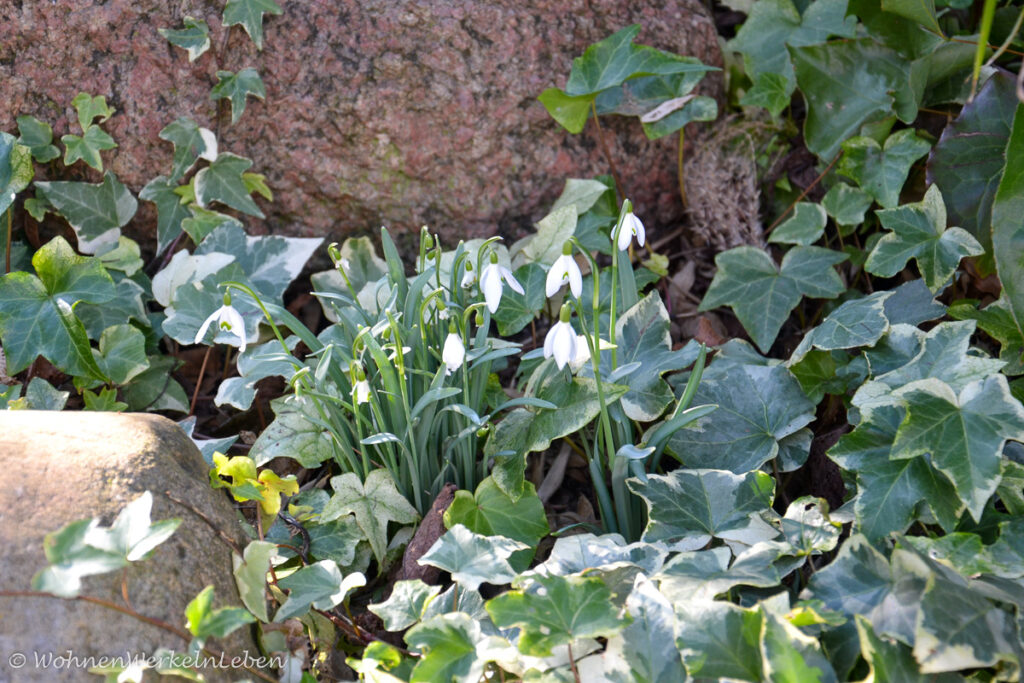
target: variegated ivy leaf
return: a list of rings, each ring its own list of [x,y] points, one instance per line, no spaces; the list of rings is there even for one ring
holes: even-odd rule
[[[84,133],[93,125],[94,120],[98,117],[100,125],[107,121],[117,110],[107,104],[105,96],[98,96],[94,97],[81,91],[72,101],[72,105],[76,108],[79,125]]]
[[[265,217],[250,195],[250,192],[243,179],[243,173],[253,165],[251,160],[229,153],[223,153],[218,156],[216,161],[199,171],[194,179],[196,201],[204,208],[211,202],[218,202],[241,212],[261,218]]]
[[[712,413],[675,432],[667,443],[667,450],[687,467],[723,469],[739,474],[756,469],[779,454],[780,441],[799,431],[814,419],[814,405],[805,395],[798,382],[786,368],[780,365],[762,366],[725,362],[720,358],[710,365],[705,371],[694,398],[694,405],[713,404],[719,406]]]
[[[835,221],[839,226],[858,226],[865,220],[865,214],[872,204],[872,197],[862,190],[844,183],[837,183],[826,194],[822,200],[821,205],[825,210]]]
[[[148,368],[149,364],[145,351],[145,338],[142,332],[127,323],[109,327],[103,331],[99,341],[99,350],[93,349],[93,355],[106,376],[115,384],[125,384]]]
[[[343,577],[336,563],[330,560],[322,560],[298,570],[286,577],[278,580],[278,587],[289,592],[287,600],[280,607],[274,617],[274,621],[279,622],[291,617],[303,614],[312,607],[323,610],[329,610],[344,600],[351,591],[366,584],[365,576],[358,572]]]
[[[763,627],[763,614],[758,610],[748,610],[723,601],[696,601],[682,600],[674,603],[677,624],[676,643],[689,673],[703,680],[726,679],[757,682],[764,680],[763,661],[759,645],[759,637]]]
[[[251,454],[257,465],[262,465],[277,457],[291,458],[307,469],[314,468],[320,463],[333,457],[334,451],[330,436],[323,427],[317,424],[315,407],[310,398],[289,396],[276,399],[272,402],[276,416],[273,422],[262,432],[253,445]]]
[[[489,601],[485,606],[493,622],[500,628],[517,627],[521,629],[518,642],[518,649],[526,655],[547,656],[553,647],[570,643],[580,638],[613,636],[624,628],[631,619],[618,616],[619,609],[613,604],[611,594],[605,583],[598,578],[549,576],[536,578],[525,588],[504,593]]]
[[[830,519],[828,513],[828,503],[822,499],[805,496],[791,502],[780,522],[783,535],[787,543],[795,549],[795,554],[804,555],[818,554],[832,551],[838,543],[842,525]]]
[[[417,512],[399,491],[387,470],[376,469],[371,471],[363,483],[356,474],[350,472],[332,478],[330,483],[334,493],[321,513],[321,521],[327,522],[350,514],[354,515],[357,523],[365,534],[378,561],[383,561],[387,548],[387,528],[389,520],[401,524],[414,524],[419,518]]]
[[[765,251],[754,247],[742,246],[718,254],[715,259],[718,270],[698,310],[704,311],[726,305],[731,307],[739,320],[763,353],[768,351],[790,313],[804,296],[823,298],[835,298],[845,291],[845,287],[832,266],[846,259],[847,255],[819,247],[797,246],[787,252],[779,268]]]
[[[223,22],[226,27],[240,24],[245,30],[256,45],[257,49],[262,50],[263,40],[263,14],[281,15],[282,11],[279,5],[273,0],[228,0],[223,12]]]
[[[153,298],[165,308],[173,305],[176,291],[181,287],[190,282],[203,280],[224,268],[235,260],[235,255],[215,252],[194,255],[184,250],[176,252],[167,265],[152,277],[152,290]]]
[[[232,124],[236,124],[245,110],[247,97],[252,96],[262,100],[265,99],[266,93],[264,84],[258,72],[252,68],[244,68],[236,74],[230,71],[217,71],[218,82],[211,91],[210,100],[228,99],[231,104]]]
[[[481,630],[480,623],[461,611],[436,616],[410,629],[404,637],[409,646],[420,652],[421,656],[411,672],[410,683],[429,683],[435,681],[451,681],[461,683],[474,683],[481,680],[487,663],[494,660],[495,656],[515,656],[515,651],[505,639],[498,636],[485,636]]]
[[[984,253],[984,249],[970,233],[958,227],[947,228],[945,206],[937,185],[931,185],[921,202],[877,212],[883,226],[889,230],[876,244],[865,264],[865,269],[874,274],[884,277],[892,277],[906,266],[909,259],[914,258],[928,288],[934,293],[943,288],[955,271],[961,259],[968,256],[976,256]]]
[[[158,32],[173,45],[187,51],[190,62],[194,61],[210,48],[209,27],[203,19],[196,19],[190,16],[185,16],[183,20],[184,27],[180,29],[171,29],[159,28]]]
[[[526,263],[536,263],[546,267],[551,265],[561,255],[564,242],[574,235],[576,227],[578,215],[574,205],[565,205],[560,208],[553,210],[536,224],[537,232],[518,250],[514,249],[513,263],[517,268]]]
[[[185,608],[186,627],[193,636],[192,646],[201,647],[209,637],[223,638],[243,626],[254,622],[256,618],[246,609],[238,607],[224,607],[213,610],[214,585],[208,585]]]
[[[32,180],[34,174],[31,152],[29,148],[17,142],[14,137],[4,132],[0,132],[0,215],[6,212],[13,202],[17,194],[24,190]]]
[[[382,619],[386,631],[399,632],[411,626],[420,620],[428,603],[441,591],[440,587],[428,585],[418,579],[412,580],[400,580],[395,582],[391,594],[387,600],[381,603],[369,605],[368,609]]]
[[[147,491],[124,507],[109,527],[102,527],[98,519],[76,521],[46,536],[44,550],[50,565],[36,574],[32,580],[33,589],[69,598],[78,595],[82,577],[109,572],[124,567],[129,563],[144,559],[157,546],[169,538],[180,524],[182,520],[174,518],[151,523],[152,494]]]
[[[807,246],[811,245],[823,236],[827,220],[826,212],[822,205],[814,202],[798,202],[794,208],[793,215],[774,230],[769,237],[768,241],[772,243],[785,244],[793,244]]]
[[[621,633],[619,638],[610,639],[608,647],[613,654],[621,654],[620,658],[612,656],[613,670],[607,672],[611,680],[626,683],[657,683],[663,681],[684,681],[688,679],[679,650],[675,645],[676,619],[671,603],[656,587],[654,583],[641,574],[636,577],[633,589],[625,601],[626,610],[633,621]],[[628,665],[619,668],[619,663]]]
[[[73,306],[80,301],[103,303],[116,296],[113,282],[97,259],[77,255],[63,238],[57,237],[37,251],[32,260],[37,276],[21,271],[10,273],[0,278],[0,332],[8,373],[13,374],[25,369],[38,355],[42,355],[67,374],[101,380],[107,379],[93,357],[85,329],[73,312]]]
[[[872,196],[886,209],[891,209],[899,204],[899,196],[913,162],[928,154],[932,144],[917,135],[914,129],[904,129],[890,135],[883,146],[872,138],[864,136],[853,137],[843,143],[844,154],[838,165],[838,172],[856,181],[862,189]]]
[[[526,544],[501,536],[485,536],[474,533],[461,524],[456,524],[443,535],[419,560],[420,564],[431,565],[450,573],[455,581],[475,592],[483,582],[499,585],[510,582],[517,575],[507,561],[513,553],[530,548]]]
[[[762,603],[760,607],[764,622],[760,640],[766,679],[781,681],[802,681],[822,683],[837,683],[838,679],[817,638],[807,635],[787,620],[773,613]]]
[[[889,321],[885,314],[885,305],[887,300],[894,295],[895,291],[881,291],[862,298],[846,302],[831,313],[816,327],[807,333],[786,364],[790,366],[800,361],[813,348],[828,351],[874,345],[889,329]]]
[[[244,411],[249,409],[256,394],[256,383],[266,377],[279,376],[290,379],[300,365],[298,360],[284,354],[280,342],[275,339],[261,345],[248,347],[246,351],[238,355],[236,363],[239,376],[226,379],[220,383],[214,402],[218,406],[227,404]],[[291,336],[285,340],[290,349],[298,343],[298,337]]]
[[[1004,371],[1009,377],[1024,374],[1024,335],[1017,324],[1005,294],[1002,294],[999,299],[982,309],[977,309],[972,302],[956,302],[949,309],[950,316],[958,320],[971,319],[977,321],[978,326],[1000,343],[1000,360],[1007,363]]]
[[[213,253],[229,254],[235,257],[235,261],[244,271],[249,282],[262,295],[274,302],[279,302],[286,288],[300,273],[305,264],[322,242],[323,238],[293,238],[277,236],[249,236],[239,224],[226,224],[217,228],[205,238],[195,251],[196,257]]]
[[[929,452],[936,467],[950,478],[956,487],[957,493],[975,520],[980,520],[983,509],[999,483],[1002,448],[1007,439],[1024,441],[1024,407],[1011,395],[1005,375],[997,374],[983,380],[979,380],[967,385],[957,395],[950,386],[937,379],[927,379],[910,383],[896,393],[907,405],[907,415],[897,432],[892,454],[894,458],[910,458]]]
[[[828,456],[847,472],[857,473],[857,496],[854,502],[856,529],[871,541],[881,540],[893,532],[904,532],[918,517],[923,505],[927,505],[934,517],[945,530],[952,531],[964,508],[953,485],[945,475],[933,467],[930,456],[892,459],[893,445],[906,412],[901,407],[886,406],[873,411],[858,424],[855,430],[845,435],[828,452]]]
[[[86,164],[102,172],[103,168],[102,159],[100,155],[101,151],[113,149],[118,146],[111,137],[98,126],[91,126],[86,128],[83,136],[68,134],[62,136],[61,141],[65,146],[64,165],[69,166],[79,160],[83,160]]]
[[[35,182],[36,190],[59,211],[75,231],[78,238],[78,248],[82,253],[91,254],[101,251],[103,246],[111,243],[116,244],[120,235],[120,228],[127,224],[135,214],[139,204],[129,191],[109,170],[100,184],[68,181]]]
[[[30,115],[23,115],[16,118],[20,136],[17,143],[30,148],[32,157],[40,163],[46,163],[61,156],[58,148],[52,144],[52,129],[49,123],[40,120]]]
[[[336,268],[312,274],[311,279],[314,290],[319,293],[338,294],[352,302],[354,290],[356,303],[372,315],[378,312],[377,284],[388,272],[387,263],[377,255],[372,240],[368,237],[349,237],[340,246],[339,257],[345,271],[344,277]],[[342,301],[324,297],[319,299],[326,317],[333,322],[339,322],[337,309],[348,308]]]
[[[163,128],[159,134],[160,138],[172,143],[174,147],[173,165],[169,181],[174,184],[185,175],[200,158],[213,162],[218,158],[216,139],[212,131],[198,126],[192,119],[185,117],[180,117]]]
[[[642,540],[651,542],[662,541],[674,544],[684,543],[688,550],[702,547],[715,537],[720,537],[725,533],[746,526],[750,517],[770,507],[774,491],[774,481],[765,473],[757,471],[739,475],[724,471],[701,469],[677,469],[666,475],[649,475],[646,482],[635,479],[628,480],[629,489],[647,502],[649,520]]]

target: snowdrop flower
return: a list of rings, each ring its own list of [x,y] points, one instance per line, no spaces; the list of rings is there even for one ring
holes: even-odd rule
[[[523,288],[508,268],[499,265],[497,254],[492,252],[490,256],[490,263],[484,268],[480,280],[480,284],[488,309],[493,315],[497,310],[503,293],[502,278],[510,288],[521,295],[525,293]]]
[[[558,323],[552,326],[545,337],[544,348],[544,358],[554,357],[557,366],[560,370],[568,363],[577,357],[579,340],[575,331],[569,322],[570,314],[569,304],[564,304],[561,309]]]
[[[639,218],[635,216],[631,210],[624,217],[618,233],[617,242],[617,246],[620,251],[628,249],[632,237],[636,236],[638,246],[643,246],[645,242],[645,230],[643,225]]]
[[[546,296],[550,298],[567,282],[572,293],[577,299],[581,296],[582,288],[582,275],[578,265],[572,257],[572,243],[567,241],[563,246],[562,254],[554,263],[548,273],[546,281]]]
[[[574,355],[569,361],[570,367],[573,373],[578,372],[586,363],[590,361],[591,356],[587,338],[583,335],[577,335],[576,340],[576,351]]]
[[[352,390],[354,401],[358,404],[364,404],[369,402],[370,390],[371,392],[369,382],[364,378],[355,383]]]
[[[465,265],[465,269],[466,269],[461,282],[461,286],[465,289],[471,288],[476,281],[475,275],[472,264],[467,258]]]
[[[463,365],[465,358],[465,348],[461,337],[456,331],[454,323],[449,325],[449,332],[444,345],[442,353],[442,360],[446,366],[446,375],[449,375]]]
[[[230,294],[225,293],[222,306],[205,320],[197,333],[194,343],[198,344],[203,341],[210,326],[215,322],[217,323],[218,331],[222,330],[235,335],[239,341],[240,352],[244,352],[246,348],[246,336],[244,320],[241,315],[231,304]]]

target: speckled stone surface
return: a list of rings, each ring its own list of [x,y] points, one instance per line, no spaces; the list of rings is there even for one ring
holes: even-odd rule
[[[333,237],[386,225],[412,230],[426,223],[447,236],[516,233],[544,215],[568,176],[587,177],[606,170],[590,123],[581,136],[570,136],[556,125],[535,98],[548,86],[564,86],[572,60],[589,45],[634,22],[644,25],[637,41],[722,65],[714,27],[699,0],[482,0],[471,2],[436,0],[279,0],[285,15],[265,17],[265,48],[260,54],[239,27],[232,28],[225,43],[220,20],[221,0],[7,0],[0,3],[0,129],[15,132],[15,116],[28,112],[52,123],[58,139],[75,120],[70,100],[80,91],[106,95],[119,112],[103,126],[121,146],[103,154],[107,165],[136,193],[151,178],[169,170],[172,148],[156,136],[163,126],[182,114],[215,130],[217,107],[207,98],[218,69],[258,68],[267,87],[267,102],[251,99],[239,124],[221,129],[221,149],[250,157],[276,194],[273,205],[259,200],[268,218],[264,221],[247,220],[251,230],[301,236],[326,235]],[[619,170],[640,214],[654,225],[671,223],[681,216],[675,173],[675,139],[647,142],[636,120],[608,121]],[[157,33],[159,27],[178,28],[186,13],[209,22],[214,49],[190,64],[185,51],[172,46]],[[136,235],[154,234],[152,208],[141,211],[127,231]],[[721,90],[721,76],[707,77],[701,92],[715,94]],[[99,176],[79,162],[75,168],[96,180]]]
[[[98,517],[108,526],[123,507],[147,490],[153,494],[152,521],[178,517],[183,522],[169,539],[156,548],[151,558],[131,564],[123,574],[132,608],[146,616],[160,619],[180,629],[185,625],[184,607],[207,585],[215,586],[214,607],[242,605],[232,574],[231,551],[209,524],[167,496],[187,503],[243,548],[245,541],[229,498],[209,486],[208,469],[200,452],[180,428],[168,419],[156,415],[83,412],[0,411],[0,467],[5,473],[5,484],[0,490],[0,590],[29,591],[32,576],[47,565],[43,539],[49,533],[77,520]],[[149,657],[162,646],[184,654],[189,643],[172,634],[97,604],[45,597],[0,597],[0,682],[96,681],[80,664],[89,657]],[[123,605],[121,571],[84,578],[81,593]],[[247,628],[240,629],[226,639],[212,639],[209,643],[231,657],[260,657]],[[207,667],[202,670],[208,681],[235,681],[248,674],[238,669]],[[78,660],[68,660],[63,668],[39,666],[48,654],[65,657],[69,650]],[[24,667],[10,657],[16,652],[25,655]]]

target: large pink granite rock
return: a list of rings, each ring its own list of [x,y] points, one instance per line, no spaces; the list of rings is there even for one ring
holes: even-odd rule
[[[564,86],[572,60],[588,45],[633,22],[644,25],[637,41],[721,65],[715,29],[700,0],[536,0],[530,4],[515,0],[280,0],[284,16],[266,16],[264,50],[260,54],[238,26],[232,29],[225,43],[220,18],[224,0],[169,2],[162,0],[50,0],[0,3],[0,129],[15,132],[15,117],[26,112],[53,123],[57,138],[75,121],[70,101],[80,91],[106,95],[119,112],[103,126],[121,146],[104,154],[108,166],[136,193],[152,177],[170,170],[171,146],[156,136],[163,126],[182,114],[216,130],[216,104],[207,99],[218,69],[258,68],[267,87],[266,102],[251,99],[238,125],[221,127],[221,148],[250,157],[276,194],[273,205],[260,200],[268,220],[248,222],[251,230],[301,236],[342,234],[383,224],[413,230],[425,223],[449,236],[512,231],[542,217],[567,176],[585,177],[607,171],[590,124],[581,136],[570,136],[555,124],[535,98],[546,86]],[[648,143],[635,119],[608,122],[621,175],[644,220],[664,224],[679,218],[674,138]],[[179,28],[186,13],[209,22],[214,49],[193,62],[156,32],[159,27]],[[128,232],[154,235],[152,210],[139,212]],[[721,90],[721,76],[712,73],[700,90],[714,95]],[[99,177],[79,162],[88,177]]]

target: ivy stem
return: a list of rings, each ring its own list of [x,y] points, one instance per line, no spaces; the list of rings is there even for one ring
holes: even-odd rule
[[[687,207],[688,203],[684,180],[684,134],[685,126],[679,129],[677,160],[677,170],[679,190],[681,202],[684,209]]]
[[[74,596],[70,598],[64,598],[49,592],[16,590],[0,590],[0,597],[35,597],[61,599],[71,599],[98,605],[118,612],[175,635],[190,643],[192,638],[190,634],[160,619],[144,615],[132,609],[107,600],[91,596]],[[247,671],[260,679],[273,683],[278,680],[257,669],[246,666],[242,666]],[[214,658],[223,658],[225,654],[215,648],[203,647],[204,651]]]
[[[616,186],[616,189],[620,197],[627,197],[622,181],[609,150],[604,134],[603,130],[599,122],[595,101],[591,101],[591,107],[598,140],[605,158],[608,164]]]
[[[773,222],[764,232],[764,237],[771,233],[794,208],[796,204],[803,200],[809,193],[823,178],[826,175],[842,156],[844,150],[840,150],[832,159],[827,166],[800,194]]]
[[[213,348],[212,346],[208,346],[204,355],[197,379],[190,405],[189,414],[192,415],[195,413],[195,408],[208,361]]]
[[[568,656],[570,667],[574,677],[575,683],[582,683],[576,665],[572,649],[571,642],[567,644],[568,652]]]
[[[13,205],[6,210],[7,217],[6,234],[5,269],[5,273],[10,273],[12,236],[12,219]]]

